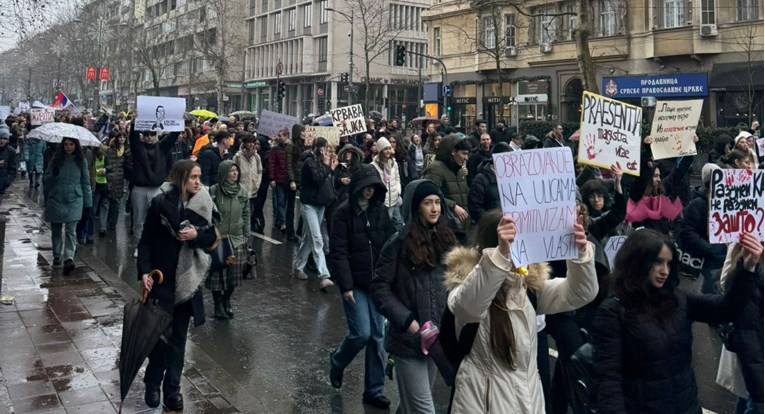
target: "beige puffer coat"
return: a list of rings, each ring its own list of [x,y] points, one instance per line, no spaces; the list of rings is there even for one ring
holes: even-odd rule
[[[448,306],[455,317],[456,331],[458,335],[466,323],[481,322],[470,353],[462,361],[455,379],[455,391],[452,409],[452,414],[466,414],[489,413],[537,414],[545,412],[545,402],[537,366],[537,339],[536,314],[551,314],[574,310],[592,301],[599,293],[594,260],[594,246],[588,242],[588,249],[577,260],[567,260],[568,272],[566,278],[549,279],[550,268],[546,263],[530,265],[526,277],[511,271],[511,264],[495,247],[479,252],[475,249],[457,248],[447,255],[446,285],[448,290]],[[496,293],[505,282],[509,285],[507,305],[515,336],[515,370],[511,370],[495,358],[491,350],[488,310]],[[532,289],[537,295],[537,312],[527,298],[527,289]]]

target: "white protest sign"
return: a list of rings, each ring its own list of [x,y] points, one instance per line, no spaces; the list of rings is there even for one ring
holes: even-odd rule
[[[758,155],[762,158],[764,154],[765,156],[765,138],[760,138],[756,140],[757,146],[759,150]]]
[[[607,257],[609,264],[610,270],[613,271],[615,264],[615,259],[616,255],[624,243],[627,238],[626,236],[614,236],[609,238],[604,247],[604,251]]]
[[[739,235],[744,232],[752,234],[763,242],[763,222],[765,215],[763,196],[763,170],[753,170],[726,169],[712,171],[712,176],[710,182],[710,204],[708,226],[709,242],[714,244],[735,242],[739,240]]]
[[[703,104],[703,99],[695,100],[667,101],[657,102],[650,134],[653,140],[651,147],[654,160],[693,155],[697,154],[696,146],[693,140]]]
[[[326,139],[331,146],[336,147],[339,145],[340,131],[337,127],[312,126],[305,126],[305,145],[310,147],[317,137],[322,137]]]
[[[571,150],[566,147],[551,148],[501,153],[493,155],[498,187],[503,213],[512,215],[516,223],[517,235],[511,246],[512,262],[517,266],[547,261],[578,258],[578,252],[573,233],[576,220],[576,193],[575,170]]]
[[[636,176],[640,176],[640,157],[642,108],[611,99],[585,91],[583,96],[578,157],[578,163],[587,164],[608,169],[612,165],[616,164],[622,169],[624,173]]]
[[[183,98],[166,97],[144,96],[137,96],[137,116],[135,122],[135,130],[140,131],[167,131],[172,132],[183,131],[185,126],[183,117],[187,100]]]
[[[297,123],[297,119],[293,116],[283,114],[266,110],[262,110],[259,122],[258,133],[272,138],[276,138],[278,131],[284,128],[291,130],[292,126]]]
[[[51,123],[55,121],[55,110],[51,109],[39,108],[32,108],[29,110],[30,118],[30,124],[33,126],[37,126],[42,125],[47,123]]]
[[[367,131],[367,127],[361,104],[358,104],[350,106],[333,109],[329,111],[332,118],[333,124],[336,127],[340,129],[340,136],[347,136],[356,134]]]
[[[11,114],[11,110],[10,106],[6,105],[0,105],[0,122],[4,122],[7,117]]]

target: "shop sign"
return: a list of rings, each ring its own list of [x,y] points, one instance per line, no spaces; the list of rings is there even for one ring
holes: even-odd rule
[[[499,104],[500,102],[500,97],[484,97],[483,99],[484,103],[489,104]],[[510,97],[503,97],[503,99],[502,99],[504,103],[508,103],[511,101]]]
[[[245,84],[246,87],[249,88],[263,87],[267,86],[267,83],[264,81],[257,81],[255,82],[250,82]]]
[[[634,98],[649,96],[660,98],[668,98],[691,97],[707,96],[709,91],[707,73],[689,73],[685,74],[653,75],[638,76],[606,77],[602,79],[602,90],[605,96],[617,99]]]
[[[476,104],[476,98],[474,97],[455,97],[451,99],[454,104]]]
[[[520,94],[515,97],[515,102],[522,105],[525,104],[530,104],[547,103],[548,99],[548,94]]]
[[[230,88],[234,88],[238,89],[242,87],[242,84],[238,83],[232,83],[230,84],[226,84],[225,87]]]

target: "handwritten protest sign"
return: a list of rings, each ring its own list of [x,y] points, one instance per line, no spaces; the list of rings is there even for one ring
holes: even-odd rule
[[[759,150],[760,151],[758,153],[761,158],[764,154],[765,156],[765,138],[760,138],[756,140],[757,146]]]
[[[305,126],[305,138],[306,146],[310,146],[314,142],[316,138],[321,137],[327,139],[328,143],[334,147],[339,146],[340,130],[335,127],[311,126]]]
[[[572,259],[578,256],[573,230],[576,219],[576,188],[574,163],[570,149],[563,147],[493,154],[493,158],[503,213],[512,215],[516,223],[518,233],[511,247],[512,262],[517,266],[552,260]]]
[[[340,136],[344,136],[353,135],[367,130],[367,126],[361,104],[357,104],[351,106],[343,107],[329,110],[334,126],[340,129]]]
[[[42,125],[47,123],[51,123],[55,121],[55,110],[51,109],[39,108],[32,108],[29,110],[30,118],[30,124],[33,126],[37,126]]]
[[[696,100],[666,101],[657,102],[651,129],[651,136],[653,140],[651,147],[652,153],[655,160],[681,156],[696,155],[697,149],[693,139],[701,112],[704,100],[698,99]]]
[[[172,132],[183,131],[185,126],[183,117],[185,109],[186,101],[184,98],[163,97],[149,96],[137,96],[137,116],[135,122],[135,129],[138,131],[159,131]]]
[[[627,236],[614,236],[609,238],[604,247],[604,251],[607,257],[609,265],[611,271],[613,271],[615,264],[615,259],[616,255],[626,240]]]
[[[284,128],[291,130],[292,126],[298,122],[296,117],[267,110],[262,110],[258,128],[258,133],[272,138],[276,138],[278,131]]]
[[[11,111],[11,110],[10,106],[4,105],[0,105],[0,121],[5,121],[6,118],[10,115]]]
[[[616,164],[627,174],[639,176],[640,172],[640,157],[642,112],[641,108],[585,91],[583,96],[582,113],[581,118],[578,162],[608,169],[611,165]]]
[[[710,194],[710,209],[708,225],[709,243],[728,243],[738,241],[739,235],[743,232],[751,233],[761,241],[763,241],[763,222],[765,215],[763,197],[763,170],[754,170],[725,169],[712,171]]]

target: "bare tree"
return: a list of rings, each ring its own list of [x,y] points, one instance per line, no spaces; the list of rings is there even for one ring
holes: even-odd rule
[[[51,14],[53,0],[13,0],[3,4],[3,11],[0,15],[0,38],[5,38],[11,40],[24,41],[45,28],[51,21]]]
[[[599,94],[599,89],[596,76],[596,68],[592,60],[591,52],[589,46],[589,38],[592,32],[592,16],[589,15],[592,8],[591,1],[581,0],[577,2],[577,24],[574,33],[574,37],[577,53],[577,61],[582,77],[582,86],[584,90]]]
[[[154,95],[159,96],[161,87],[160,82],[166,71],[175,60],[173,52],[174,44],[172,40],[168,41],[160,35],[155,36],[144,30],[134,38],[133,48],[134,58],[149,71],[151,81]]]
[[[735,44],[734,49],[741,57],[746,67],[746,73],[743,79],[734,76],[735,81],[740,85],[743,92],[740,96],[740,100],[739,108],[744,109],[747,116],[747,125],[751,125],[754,119],[756,91],[755,90],[755,65],[763,61],[763,43],[762,36],[755,25],[758,22],[751,22],[736,30],[733,35]]]

